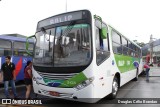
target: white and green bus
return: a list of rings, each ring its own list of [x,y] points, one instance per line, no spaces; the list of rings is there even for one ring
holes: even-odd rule
[[[88,10],[80,10],[78,11],[68,12],[47,18],[38,22],[37,29],[35,35],[35,43],[33,59],[33,82],[34,92],[38,94],[55,98],[60,98],[64,99],[77,101],[94,103],[108,95],[109,95],[113,98],[116,98],[118,88],[133,79],[138,80],[138,75],[142,72],[141,48],[133,42],[131,41],[116,30],[104,22],[106,20],[94,14]]]

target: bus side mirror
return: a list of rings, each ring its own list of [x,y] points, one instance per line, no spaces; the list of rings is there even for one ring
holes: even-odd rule
[[[26,43],[26,50],[27,54],[30,54],[28,55],[32,56],[34,55],[30,53],[29,50],[29,39],[33,37],[35,37],[35,35],[33,35],[28,37],[27,36]]]
[[[103,27],[100,31],[102,39],[106,39],[107,37],[107,28],[105,27]]]

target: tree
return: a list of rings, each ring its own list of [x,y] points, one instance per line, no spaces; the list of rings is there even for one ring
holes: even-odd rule
[[[142,47],[145,46],[145,43],[143,42],[137,44]]]
[[[137,40],[133,40],[135,43],[141,47],[145,46],[145,43],[144,42],[140,42],[140,44]]]

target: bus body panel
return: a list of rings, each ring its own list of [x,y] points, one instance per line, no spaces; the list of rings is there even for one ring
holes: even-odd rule
[[[20,80],[24,80],[24,69],[26,65],[27,61],[30,61],[28,60],[32,61],[32,58],[30,57],[25,57],[17,56],[13,56],[12,61],[15,65],[16,67],[15,71],[16,75],[16,79],[17,81]]]
[[[138,75],[141,74],[142,70],[142,65],[143,67],[141,56],[140,58],[136,58],[129,56],[118,55],[121,56],[117,59],[117,55],[115,54],[114,54],[113,50],[113,46],[111,38],[112,38],[112,27],[110,26],[108,26],[109,30],[110,40],[110,45],[111,53],[113,56],[111,57],[114,57],[114,62],[116,66],[112,69],[112,72],[119,73],[120,73],[120,87],[127,83],[128,82],[136,77],[137,70],[133,65],[134,62],[137,61],[139,62],[139,68]],[[121,68],[121,70],[128,69],[125,71],[120,71],[120,67],[119,69],[118,64],[119,61],[123,61],[127,62],[127,59],[130,63],[130,66],[125,66]]]
[[[100,65],[99,66],[95,65],[96,66],[93,72],[95,73],[95,75],[94,86],[95,86],[93,90],[94,90],[94,98],[102,98],[111,93],[112,87],[112,83],[114,76],[114,71],[111,70],[109,65],[113,66],[110,64],[112,63],[112,59],[110,58],[107,59],[107,60]]]
[[[103,61],[105,62],[102,62],[98,67],[96,60],[96,48],[93,48],[93,61],[92,59],[93,65],[93,70],[95,71],[93,71],[95,78],[94,82],[93,80],[94,87],[93,89],[94,93],[94,97],[96,100],[96,98],[100,99],[104,97],[110,93],[111,93],[112,89],[112,82],[114,77],[115,71],[116,70],[111,70],[110,67],[113,66],[112,63],[113,57],[111,53],[110,56]],[[92,34],[93,40],[92,38],[93,43],[93,47],[96,47],[96,40],[95,29],[94,31],[95,27],[95,22],[93,21],[92,25],[93,31],[92,29]],[[110,36],[110,35],[108,35],[109,37],[109,41],[111,47]],[[94,16],[93,18],[92,16],[92,20],[94,20]],[[93,14],[91,15],[93,16]]]

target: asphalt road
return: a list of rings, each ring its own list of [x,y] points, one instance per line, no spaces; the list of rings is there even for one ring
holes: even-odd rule
[[[130,98],[135,98],[136,100],[140,98],[143,98],[139,100],[150,100],[147,98],[151,98],[151,100],[156,100],[153,98],[158,98],[158,101],[160,101],[160,77],[150,77],[150,81],[148,82],[145,81],[145,77],[144,76],[140,76],[138,81],[131,81],[120,88],[117,97],[120,101],[124,101],[128,99],[129,101],[133,101],[134,100]],[[33,105],[35,107],[35,106],[44,107],[53,107],[53,105],[60,106],[63,104],[63,106],[66,106],[66,104],[80,106],[91,106],[102,107],[100,106],[107,107],[143,107],[160,107],[160,103],[158,102],[159,104],[124,104],[111,104],[109,103],[113,100],[108,100],[108,97],[105,98],[101,100],[96,104],[88,104],[76,102],[64,100],[58,99],[52,99],[48,100],[48,99],[43,102],[49,105]],[[19,86],[17,88],[18,95],[22,98],[25,96],[25,90],[26,90],[24,85],[23,84],[19,84]],[[0,97],[3,98],[4,98],[4,91],[2,87],[1,86],[0,93]],[[0,107],[4,107],[6,105],[0,105]],[[34,94],[32,94],[32,97],[34,97]],[[27,105],[28,107],[32,105]],[[122,99],[122,98],[126,98],[127,99]],[[24,107],[26,106],[24,105],[23,105]],[[116,100],[117,103],[117,98]],[[11,104],[10,106],[12,107]],[[14,107],[16,106],[15,104]],[[40,95],[39,97],[41,97]],[[8,105],[7,107],[9,107]],[[146,98],[148,99],[145,99]]]

